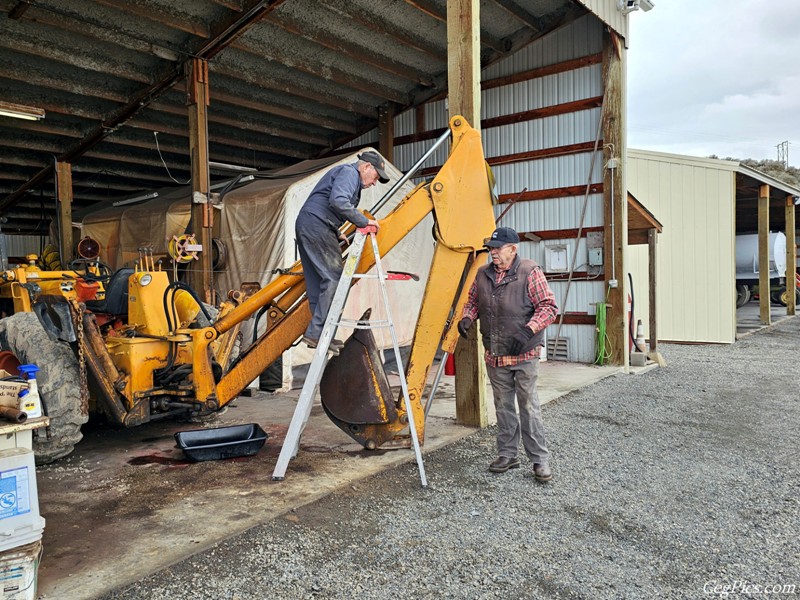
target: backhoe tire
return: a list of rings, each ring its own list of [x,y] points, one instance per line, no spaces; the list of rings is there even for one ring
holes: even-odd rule
[[[88,419],[88,414],[82,411],[80,397],[80,378],[77,360],[72,350],[67,344],[50,340],[34,313],[18,313],[0,320],[0,349],[13,352],[22,364],[35,364],[41,369],[37,374],[38,391],[43,405],[43,410],[50,419],[49,438],[45,435],[45,430],[41,428],[34,444],[36,464],[46,464],[68,455],[82,438],[81,427]]]

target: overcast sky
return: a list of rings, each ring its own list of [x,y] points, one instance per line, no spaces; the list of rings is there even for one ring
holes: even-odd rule
[[[777,143],[789,140],[789,165],[800,166],[800,0],[653,0],[655,7],[649,12],[637,11],[630,15],[630,38],[628,56],[628,147],[691,155],[762,159],[777,159]]]

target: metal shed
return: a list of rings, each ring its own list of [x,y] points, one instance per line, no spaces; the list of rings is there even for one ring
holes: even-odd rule
[[[735,161],[712,159],[630,149],[628,153],[627,176],[628,189],[659,217],[665,228],[659,238],[657,304],[658,338],[664,341],[731,343],[736,340],[735,239],[737,234],[776,230],[785,231],[794,254],[794,198],[800,195],[800,190]],[[649,295],[646,256],[641,248],[630,246],[626,249],[628,270],[633,276],[637,317],[646,325],[649,312]],[[761,304],[766,304],[766,322],[769,322],[769,299],[767,295]],[[790,315],[794,313],[794,306],[789,306]]]
[[[374,145],[403,170],[432,143],[448,120],[448,10],[459,10],[454,0],[409,0],[394,2],[279,0],[206,0],[185,5],[158,0],[69,2],[1,0],[0,9],[4,35],[0,44],[5,100],[44,107],[47,119],[22,124],[0,116],[0,211],[8,220],[4,230],[41,234],[48,219],[64,206],[54,200],[54,171],[72,187],[75,209],[105,204],[189,178],[198,135],[190,132],[203,110],[197,92],[206,85],[209,181],[231,174],[221,162],[256,168],[273,168],[363,145]],[[564,358],[588,363],[594,359],[594,303],[610,296],[609,333],[616,338],[614,363],[625,362],[623,247],[627,232],[624,175],[624,80],[629,8],[616,0],[480,0],[481,123],[487,159],[498,175],[499,215],[511,205],[502,222],[528,234],[520,252],[548,266],[554,251],[569,257],[568,269],[561,263],[548,272],[563,312],[559,332],[567,345],[552,348]],[[601,264],[588,269],[589,242],[602,249]],[[443,149],[434,158],[428,174],[444,161]]]

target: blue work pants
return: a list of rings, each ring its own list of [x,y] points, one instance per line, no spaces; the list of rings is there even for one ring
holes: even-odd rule
[[[338,238],[338,232],[318,217],[301,211],[296,221],[295,228],[296,238],[306,284],[306,291],[312,318],[304,335],[314,340],[319,340],[339,281],[343,270],[342,256]]]

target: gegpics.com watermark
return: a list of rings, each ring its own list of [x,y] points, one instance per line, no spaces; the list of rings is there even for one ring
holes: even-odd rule
[[[722,598],[726,598],[732,595],[744,594],[749,595],[797,595],[797,585],[793,584],[775,583],[765,584],[752,582],[745,579],[729,582],[714,580],[710,580],[704,584],[703,589],[705,594]]]

